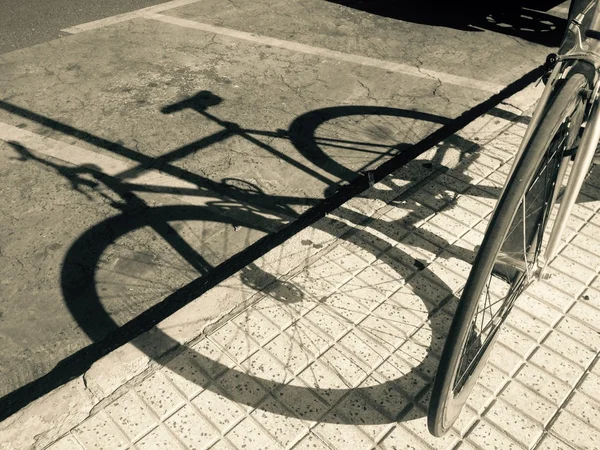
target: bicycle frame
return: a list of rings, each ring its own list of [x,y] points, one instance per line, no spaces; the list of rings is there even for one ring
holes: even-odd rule
[[[558,82],[565,79],[576,63],[589,64],[593,69],[593,80],[589,80],[591,88],[591,93],[587,100],[586,108],[588,112],[586,125],[577,150],[565,191],[562,197],[560,207],[552,228],[544,256],[544,262],[537,275],[539,278],[543,277],[548,265],[557,255],[562,236],[576,200],[593,160],[597,145],[600,140],[600,109],[598,100],[600,85],[600,1],[592,0],[582,13],[578,14],[570,23],[568,31],[576,39],[573,48],[563,55],[549,55],[549,62],[555,64],[547,82],[544,91],[536,108],[514,161],[521,158],[535,130],[540,122],[540,117],[548,105],[551,96]],[[553,205],[557,199],[562,186],[562,180],[566,172],[571,157],[566,155],[560,167],[552,200]],[[582,39],[581,27],[583,20],[590,11],[594,8],[591,24],[586,36]],[[509,174],[509,179],[514,170],[515,163]]]

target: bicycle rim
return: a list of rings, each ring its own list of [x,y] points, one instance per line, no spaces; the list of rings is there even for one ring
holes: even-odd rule
[[[562,86],[547,109],[522,158],[518,163],[489,223],[485,236],[462,294],[442,355],[433,388],[428,420],[428,425],[432,434],[439,436],[447,432],[459,415],[480,373],[483,369],[496,340],[501,326],[517,299],[534,278],[537,265],[537,259],[542,247],[543,236],[548,220],[557,175],[564,152],[573,145],[580,129],[584,107],[583,93],[588,85],[584,75],[576,74]]]

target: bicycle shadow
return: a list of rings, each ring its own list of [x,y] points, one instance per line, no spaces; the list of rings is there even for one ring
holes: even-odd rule
[[[556,0],[542,0],[495,2],[439,1],[429,2],[399,2],[391,0],[326,0],[333,3],[394,19],[426,25],[445,27],[463,31],[480,32],[487,31],[504,34],[539,44],[551,47],[559,46],[566,24],[566,20],[546,13],[551,8],[563,2]]]
[[[61,284],[65,302],[78,324],[95,343],[58,364],[54,373],[55,383],[83,372],[94,361],[193,300],[219,282],[241,270],[243,283],[254,289],[267,289],[264,294],[289,308],[293,316],[296,307],[311,302],[322,306],[322,299],[309,298],[305,289],[291,282],[282,282],[252,262],[285,239],[286,235],[277,233],[290,218],[301,221],[302,217],[286,206],[285,202],[302,202],[320,207],[319,199],[298,199],[266,195],[259,187],[240,183],[216,182],[170,166],[166,157],[158,167],[197,186],[197,196],[210,191],[214,199],[205,206],[179,205],[150,207],[132,191],[140,188],[128,182],[143,168],[158,166],[140,157],[132,150],[46,118],[40,123],[140,162],[142,166],[115,177],[101,173],[95,166],[68,167],[39,157],[17,142],[10,143],[21,159],[43,164],[69,180],[73,189],[89,197],[91,192],[112,200],[118,214],[90,228],[71,245],[64,259]],[[290,404],[287,412],[308,420],[328,420],[334,423],[384,423],[404,417],[427,393],[422,390],[414,393],[415,380],[420,379],[426,385],[430,381],[450,317],[446,314],[435,315],[442,307],[453,300],[453,290],[427,268],[423,261],[418,261],[398,249],[390,249],[380,260],[394,271],[397,280],[419,272],[419,277],[407,283],[418,299],[425,279],[432,281],[441,297],[435,302],[427,302],[413,315],[429,323],[431,345],[419,344],[420,356],[406,365],[391,379],[373,385],[336,388],[297,386],[246,374],[189,349],[182,350],[203,367],[206,373],[225,372],[241,382],[237,386],[256,383],[267,391],[289,399],[315,395],[318,401],[327,403],[331,399],[365,397],[374,409],[348,417],[335,415],[326,419],[315,409],[296,411]],[[107,248],[129,233],[144,228],[152,229],[169,244],[188,266],[189,276],[179,285],[167,285],[163,292],[153,292],[154,297],[165,295],[136,317],[119,325],[107,310],[99,294],[98,269]],[[265,235],[237,253],[212,261],[184,240],[176,223],[216,223],[260,232]],[[376,220],[373,225],[381,235],[351,231],[344,221],[330,218],[324,230],[345,228],[348,232],[343,238],[350,244],[374,253],[390,239],[399,239],[397,227]],[[211,378],[203,388],[227,393],[231,400],[254,407],[257,399],[244,390],[238,391]],[[172,348],[178,344],[165,334],[154,332],[151,346],[139,344],[141,350],[154,357],[158,348]],[[388,396],[410,396],[402,408],[376,415],[377,403]],[[402,226],[413,226],[425,213],[424,205],[414,204]],[[302,141],[301,129],[310,130],[308,141],[315,127],[309,112],[304,127],[297,127],[291,134]],[[359,213],[343,210],[343,219],[355,224],[368,219]],[[327,166],[328,155],[324,154],[318,164],[330,172],[338,171],[339,163]],[[196,381],[186,367],[174,371],[191,381]],[[368,330],[361,330],[375,342],[385,346],[380,337]],[[98,190],[100,184],[117,196],[118,201]],[[346,171],[339,177],[352,182],[353,174]],[[282,404],[263,407],[276,413]],[[364,107],[358,106],[340,112],[364,111]],[[397,338],[405,338],[406,334],[396,326]],[[328,198],[342,198],[346,194],[337,192]],[[414,114],[399,109],[395,116]],[[31,119],[41,119],[30,111],[26,116]],[[305,149],[315,147],[305,146],[302,151],[310,158],[312,154]],[[172,192],[154,185],[161,194]],[[192,108],[203,110],[204,105],[195,103]],[[428,236],[438,244],[444,245],[444,241]],[[240,130],[239,125],[231,124],[230,129]],[[382,113],[389,114],[390,108],[383,108]],[[471,149],[473,143],[461,141]],[[157,280],[149,273],[148,280]],[[24,112],[12,107],[12,112]],[[372,113],[376,108],[368,107]]]

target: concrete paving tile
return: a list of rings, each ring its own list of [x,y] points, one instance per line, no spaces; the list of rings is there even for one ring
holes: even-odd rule
[[[164,423],[177,437],[181,441],[190,449],[201,449],[208,448],[219,439],[219,434],[216,429],[209,425],[190,405],[185,405],[182,409],[178,410],[175,414],[168,418]]]
[[[351,252],[357,249],[361,249],[366,251],[377,257],[394,244],[396,240],[391,238],[389,231],[380,237],[373,233],[370,233],[370,229],[368,227],[363,229],[355,229],[343,236],[344,242],[343,247]],[[403,231],[400,227],[397,231]]]
[[[430,310],[437,308],[441,302],[452,294],[452,291],[439,280],[436,280],[434,275],[423,272],[419,272],[411,281],[410,286],[405,287],[420,297]]]
[[[363,450],[372,449],[373,443],[369,437],[354,426],[341,423],[327,423],[329,419],[325,418],[325,423],[321,423],[314,428],[314,433],[330,445],[331,447],[336,449],[351,448],[358,450]],[[331,417],[331,420],[335,421],[335,417]]]
[[[403,422],[402,426],[407,429],[427,444],[428,444],[430,448],[441,449],[451,449],[457,444],[459,437],[454,430],[450,429],[443,437],[435,437],[430,434],[427,427],[425,411],[420,411],[420,418]]]
[[[136,443],[136,448],[143,450],[180,449],[184,449],[171,433],[169,433],[165,427],[159,426],[152,431],[137,442]]]
[[[228,396],[240,404],[240,407],[247,409],[252,409],[267,395],[267,391],[249,376],[237,370],[229,370],[213,383]]]
[[[259,344],[231,321],[229,321],[217,330],[210,334],[210,340],[222,347],[233,360],[238,362],[242,361],[259,349]],[[215,360],[219,360],[217,355],[222,354],[213,343],[212,346],[208,340],[204,346],[210,355],[215,355]],[[210,372],[209,375],[214,376]],[[196,352],[199,350],[195,348]]]
[[[327,412],[330,408],[324,401],[319,399],[316,395],[312,393],[308,386],[298,381],[294,381],[294,383],[283,387],[274,394],[275,398],[286,408],[294,413],[300,419],[304,421],[310,422],[310,426],[319,421]]]
[[[501,396],[502,400],[506,402],[516,409],[522,411],[529,417],[544,427],[553,416],[557,410],[556,406],[528,387],[517,381],[513,380],[506,387],[502,392]]]
[[[261,349],[244,361],[241,365],[245,373],[246,373],[250,376],[259,378],[266,381],[270,387],[270,385],[276,386],[279,383],[284,383],[290,380],[295,375],[291,372],[287,371],[284,365],[265,350]]]
[[[314,361],[315,357],[302,343],[289,337],[288,335],[283,334],[278,336],[263,348],[276,358],[279,363],[283,365],[285,371],[291,374],[296,374],[305,369],[308,365]]]
[[[377,418],[379,423],[392,423],[401,419],[404,412],[410,408],[413,402],[412,396],[405,391],[418,390],[411,383],[416,380],[420,381],[421,387],[426,384],[416,376],[409,373],[402,377],[392,378],[387,378],[382,376],[378,373],[374,373],[361,384],[359,390],[349,393],[356,401],[361,400],[355,396],[360,394],[364,408],[373,412],[371,418]],[[364,414],[370,415],[369,411]]]
[[[557,353],[583,367],[586,367],[592,361],[596,354],[596,352],[580,342],[570,338],[561,332],[555,330],[544,340],[543,345],[551,349]]]
[[[600,255],[600,242],[595,238],[599,235],[598,230],[600,227],[594,226],[593,229],[587,224],[581,229],[579,234],[573,238],[572,243],[578,247],[584,249],[589,252],[595,255]]]
[[[181,395],[175,388],[171,382],[169,382],[161,370],[152,374],[136,387],[137,392],[159,418],[163,418],[167,414],[171,413],[183,405],[184,401]]]
[[[600,267],[600,256],[597,255],[590,252],[585,249],[581,248],[574,244],[571,244],[564,247],[560,254],[565,257],[581,265],[583,265],[597,272]]]
[[[595,277],[596,271],[590,267],[589,262],[583,265],[561,254],[556,257],[552,263],[553,266],[566,274],[582,283],[587,284]]]
[[[485,420],[481,420],[467,435],[467,441],[482,449],[491,450],[522,449],[523,446],[508,436],[503,432]]]
[[[507,375],[513,374],[523,363],[523,358],[511,349],[505,346],[502,341],[497,341],[490,355],[488,362],[494,365],[498,369]],[[502,333],[505,330],[501,330]]]
[[[505,326],[501,331],[497,342],[503,344],[524,359],[536,348],[537,342],[528,335],[510,326]],[[521,325],[523,321],[519,322],[519,316],[517,312],[517,318],[512,320],[518,324],[516,325]],[[540,333],[546,330],[546,326],[540,326]],[[531,327],[528,331],[534,334],[537,330],[531,331]],[[538,334],[537,339],[541,338],[541,334]]]
[[[332,347],[320,357],[318,361],[321,362],[336,374],[342,377],[350,387],[355,387],[367,376],[366,368],[361,368],[360,363],[360,359],[355,356],[352,352],[344,352],[342,348]]]
[[[594,278],[594,280],[586,290],[578,299],[581,300],[599,310],[600,310],[600,291],[598,290],[600,287],[600,277]]]
[[[395,355],[414,367],[418,368],[421,375],[426,378],[433,378],[437,369],[437,365],[439,362],[439,358],[430,352],[429,347],[410,340],[404,342],[396,352]],[[423,363],[427,361],[427,365]]]
[[[303,271],[292,278],[289,282],[293,283],[315,299],[319,299],[332,294],[336,290],[335,286],[329,283],[324,279],[320,277],[310,277],[307,272]]]
[[[422,376],[420,372],[399,357],[392,356],[377,368],[376,372],[372,374],[370,378],[377,380],[380,384],[391,383],[396,387],[402,391],[404,396],[410,401],[414,401],[427,385],[429,380]],[[404,408],[407,404],[403,404],[398,411]]]
[[[435,281],[442,284],[445,289],[454,293],[463,288],[466,282],[466,278],[449,269],[447,266],[442,264],[440,260],[437,260],[427,266],[428,276],[436,279]]]
[[[192,403],[203,416],[215,427],[222,433],[232,426],[244,416],[244,411],[236,405],[236,402],[227,397],[219,390],[214,387],[210,389],[206,389],[199,395],[192,400]]]
[[[494,393],[483,386],[482,384],[476,383],[468,399],[467,404],[470,408],[478,414],[481,415],[485,410],[495,399]]]
[[[435,239],[431,239],[431,236],[425,230],[417,229],[405,236],[396,246],[401,252],[409,256],[414,260],[420,261],[424,263],[428,263],[432,261],[441,253],[443,246],[438,246]]]
[[[577,449],[585,450],[592,449],[597,450],[600,446],[600,432],[593,429],[566,411],[562,411],[552,425],[550,431],[561,439],[564,440]]]
[[[596,373],[592,372],[588,372],[585,376],[581,384],[578,389],[582,392],[586,394],[600,402],[600,375]]]
[[[400,330],[403,334],[408,335],[414,333],[425,321],[427,317],[417,311],[417,315],[413,313],[414,310],[407,309],[400,305],[396,305],[390,301],[381,305],[372,312],[372,317],[380,318],[387,321],[392,326]],[[398,299],[399,295],[395,294],[394,298]]]
[[[384,450],[429,450],[431,447],[410,432],[400,424],[394,428],[392,432],[381,441],[378,447]]]
[[[450,218],[450,217],[443,212],[437,215],[436,215],[419,227],[420,228],[448,243],[451,243],[464,234],[469,230],[469,227],[462,223]]]
[[[572,296],[557,289],[544,281],[540,282],[534,283],[528,287],[527,293],[532,296],[563,312],[567,311],[569,307],[573,304],[574,300]]]
[[[344,353],[352,353],[354,362],[360,362],[360,366],[364,368],[368,372],[380,365],[389,354],[388,350],[364,333],[359,328],[353,330],[342,338],[338,343],[345,348],[341,351]]]
[[[319,359],[312,364],[295,379],[293,384],[300,382],[307,386],[311,387],[321,400],[331,407],[341,399],[348,392],[349,384],[344,378],[325,362]]]
[[[304,422],[294,417],[292,413],[288,411],[278,402],[274,398],[269,397],[254,411],[249,415],[256,421],[278,442],[283,446],[288,448],[290,444],[298,440],[308,433],[309,430]]]
[[[310,450],[317,449],[317,450],[321,449],[326,448],[326,444],[318,437],[311,433],[302,438],[298,443],[293,446],[293,450]]]
[[[572,338],[585,347],[594,351],[598,351],[600,348],[600,334],[587,325],[578,320],[568,316],[566,316],[555,326],[556,330]]]
[[[69,434],[63,437],[52,444],[46,450],[83,450],[83,448],[75,438],[74,436]]]
[[[264,316],[280,330],[283,330],[290,326],[294,321],[298,319],[299,315],[296,314],[296,310],[288,308],[279,301],[269,297],[265,297],[253,306],[253,309],[259,312]]]
[[[398,280],[398,276],[393,276],[385,271],[373,266],[370,266],[359,273],[356,278],[370,285],[386,297],[388,297],[395,292],[402,286],[403,282]]]
[[[514,311],[523,311],[536,319],[545,323],[546,325],[551,326],[555,324],[563,315],[558,309],[554,308],[542,301],[541,301],[525,292],[519,298],[513,310]]]
[[[529,360],[562,381],[572,386],[573,386],[583,373],[584,369],[562,357],[557,353],[544,346],[540,346],[531,357]]]
[[[336,313],[334,309],[326,307],[322,305],[319,305],[304,316],[304,318],[309,321],[324,334],[335,340],[339,339],[352,328],[352,323],[343,317]]]
[[[496,394],[502,389],[510,378],[506,372],[505,373],[506,368],[500,365],[501,369],[496,366],[495,361],[490,360],[488,364],[485,365],[479,377],[478,382],[480,384],[488,390]]]
[[[596,331],[600,333],[600,311],[592,306],[581,301],[576,302],[572,309],[569,311],[569,315],[575,317],[583,322],[589,326]]]
[[[594,428],[598,431],[600,430],[600,402],[599,402],[580,392],[576,392],[569,400],[565,406],[565,410],[576,416],[586,424]]]
[[[200,392],[209,384],[211,380],[199,367],[196,363],[197,358],[193,358],[189,353],[184,353],[169,362],[166,368],[159,370],[186,398],[191,399]],[[208,360],[211,364],[213,360]],[[149,403],[152,404],[152,398]]]
[[[378,344],[385,347],[390,351],[398,347],[403,342],[406,340],[406,336],[402,331],[395,327],[387,320],[374,316],[368,316],[360,325],[360,330],[373,340]]]
[[[451,199],[445,193],[443,188],[436,183],[430,181],[420,189],[411,195],[411,199],[419,203],[428,207],[437,212],[444,210],[449,204]]]
[[[536,450],[570,450],[574,448],[551,434],[546,434],[544,437],[536,447]]]
[[[149,410],[147,406],[143,404],[133,391],[129,391],[115,400],[105,407],[105,410],[124,432],[130,441],[134,441],[147,432],[157,424],[157,422]]]
[[[345,283],[353,277],[353,272],[346,269],[336,263],[326,255],[313,263],[305,270],[309,278],[323,278],[333,285],[338,286]],[[365,235],[360,237],[364,239],[368,239]]]
[[[514,440],[518,442],[524,447],[532,447],[538,440],[544,431],[544,427],[540,424],[535,422],[507,404],[503,400],[499,399],[494,404],[485,414],[486,419],[502,430],[509,434]]]
[[[536,342],[540,341],[549,331],[550,329],[549,325],[538,318],[537,315],[532,315],[522,311],[521,309],[513,308],[504,323],[509,327],[505,327],[505,329],[514,329]],[[517,302],[520,303],[520,297]]]
[[[544,397],[555,405],[560,405],[571,391],[569,385],[561,381],[548,372],[530,363],[526,363],[524,367],[515,375],[515,379],[520,381],[525,385]]]
[[[262,344],[270,340],[278,334],[280,333],[280,328],[268,320],[264,315],[252,308],[245,311],[235,317],[232,321],[244,334],[252,337],[257,343]]]
[[[347,420],[349,424],[355,424],[360,426],[362,431],[374,441],[387,429],[389,429],[389,424],[396,421],[386,414],[388,411],[382,409],[381,406],[382,397],[378,395],[374,396],[370,395],[372,391],[367,391],[367,396],[363,390],[354,390],[339,403],[333,410],[331,414],[341,417]],[[375,386],[374,392],[378,389]]]
[[[452,426],[452,430],[461,438],[466,436],[470,430],[477,422],[480,418],[479,414],[475,410],[471,408],[469,404],[466,404],[455,422]]]
[[[224,353],[214,342],[205,338],[190,346],[193,351],[190,356],[207,375],[213,378],[218,376],[228,368],[235,367],[235,361]],[[232,330],[237,333],[236,340],[229,346],[225,346],[226,350],[230,348],[238,351],[242,357],[247,353],[254,351],[259,347],[250,339],[245,339],[237,328],[232,328],[227,327],[221,332],[225,335],[227,330]],[[226,339],[225,336],[216,336],[220,339]],[[214,335],[214,333],[210,335],[211,340]],[[233,344],[237,344],[240,348],[234,346]],[[231,343],[226,340],[226,344]]]
[[[331,339],[324,335],[313,325],[306,321],[298,321],[298,322],[286,330],[285,330],[284,334],[298,342],[308,351],[313,355],[317,355],[323,352],[331,346]]]
[[[82,445],[87,449],[104,449],[108,450],[113,449],[124,449],[129,447],[125,437],[102,410],[84,421],[73,430],[73,434]]]
[[[583,292],[586,286],[585,284],[573,278],[565,273],[558,271],[557,266],[553,266],[548,271],[548,277],[544,281],[548,284],[564,292],[576,297]]]
[[[241,448],[279,449],[280,447],[267,432],[257,425],[255,421],[249,417],[247,417],[240,423],[233,428],[226,436],[236,447]]]
[[[368,266],[369,262],[340,245],[338,245],[331,251],[327,254],[327,258],[333,261],[341,267],[350,272],[355,273]]]

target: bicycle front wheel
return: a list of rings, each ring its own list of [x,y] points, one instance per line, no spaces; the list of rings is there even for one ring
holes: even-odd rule
[[[585,106],[586,78],[580,74],[574,74],[558,89],[542,117],[539,125],[512,174],[493,214],[459,302],[444,348],[433,387],[428,417],[428,428],[435,437],[445,434],[458,417],[484,366],[502,325],[516,300],[534,278],[537,262],[550,212],[559,169],[566,150],[573,146],[581,126]]]

